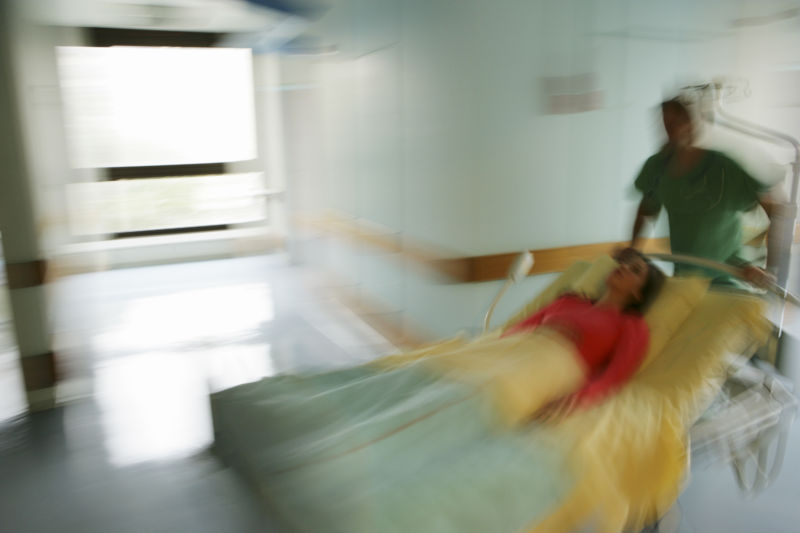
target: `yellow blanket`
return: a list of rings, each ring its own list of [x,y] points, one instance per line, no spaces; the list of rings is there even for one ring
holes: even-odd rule
[[[599,532],[637,531],[666,512],[677,498],[688,467],[688,431],[719,390],[726,373],[728,355],[746,349],[749,344],[764,339],[768,333],[768,324],[763,318],[761,302],[756,298],[721,292],[709,292],[699,303],[674,337],[620,392],[595,408],[575,414],[551,428],[553,432],[572,444],[571,459],[579,481],[571,496],[544,522],[532,528],[533,533],[572,531],[590,520]]]
[[[744,352],[754,342],[762,342],[768,335],[768,323],[763,316],[763,304],[758,298],[726,292],[705,291],[705,286],[690,281],[679,281],[664,301],[672,298],[669,313],[663,307],[646,316],[654,334],[646,362],[632,380],[617,393],[593,408],[575,413],[549,427],[548,431],[566,447],[577,484],[570,496],[544,522],[531,525],[531,533],[570,532],[591,522],[595,531],[610,532],[639,529],[655,520],[671,507],[679,494],[688,466],[688,431],[716,394],[725,378],[728,354]],[[507,421],[521,421],[536,402],[526,402],[522,393],[542,386],[541,377],[559,369],[549,364],[537,373],[535,360],[524,362],[531,349],[525,342],[500,339],[497,331],[469,344],[463,339],[454,339],[407,353],[382,359],[375,364],[388,368],[424,359],[425,364],[451,375],[481,376]],[[526,315],[556,296],[558,291],[550,291],[546,298],[540,298],[525,310]],[[553,352],[570,350],[553,345]]]

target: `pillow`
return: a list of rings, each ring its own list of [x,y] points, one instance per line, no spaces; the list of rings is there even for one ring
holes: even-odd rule
[[[689,277],[685,278],[667,278],[658,295],[643,315],[650,332],[650,340],[647,353],[642,364],[642,368],[648,365],[664,348],[668,342],[676,333],[708,291],[710,280],[697,277]]]
[[[771,326],[764,314],[765,302],[757,296],[719,290],[709,290],[705,296],[696,304],[684,323],[657,356],[648,361],[649,366],[638,373],[634,381],[644,386],[656,389],[684,414],[685,418],[691,422],[700,415],[717,392],[725,377],[728,366],[728,355],[735,353],[746,353],[747,348],[763,342],[769,335]]]

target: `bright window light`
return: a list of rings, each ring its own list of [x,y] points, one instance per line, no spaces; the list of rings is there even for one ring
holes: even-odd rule
[[[59,47],[57,51],[67,133],[73,166],[77,168],[170,165],[250,160],[256,157],[251,50],[247,49],[143,47]]]

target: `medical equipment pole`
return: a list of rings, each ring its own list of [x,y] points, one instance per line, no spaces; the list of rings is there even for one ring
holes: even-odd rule
[[[777,248],[778,252],[777,277],[778,285],[787,286],[791,256],[791,247],[793,243],[797,213],[797,201],[798,187],[800,183],[800,141],[789,135],[745,120],[734,116],[725,110],[722,94],[722,85],[719,81],[701,86],[693,87],[704,92],[710,93],[712,105],[710,116],[705,117],[709,121],[752,137],[773,142],[781,142],[789,144],[794,152],[794,161],[792,165],[792,182],[790,191],[789,202],[777,205],[777,212],[771,213],[771,220],[777,229]]]

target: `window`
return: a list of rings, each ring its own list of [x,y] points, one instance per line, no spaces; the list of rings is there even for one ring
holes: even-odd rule
[[[139,47],[60,47],[57,53],[72,164],[77,168],[97,168],[225,162],[248,160],[256,157],[251,53],[248,49]]]
[[[263,174],[258,172],[226,174],[225,163],[252,160],[257,157],[251,50],[243,49],[196,47],[132,46],[110,46],[102,47],[59,47],[57,53],[65,122],[72,167],[101,169],[100,181],[69,184],[68,193],[72,234],[78,236],[105,235],[124,237],[225,229],[231,225],[261,221],[267,217]],[[171,32],[92,31],[94,42],[108,43],[121,36],[124,43],[152,42],[154,33],[158,39]]]

